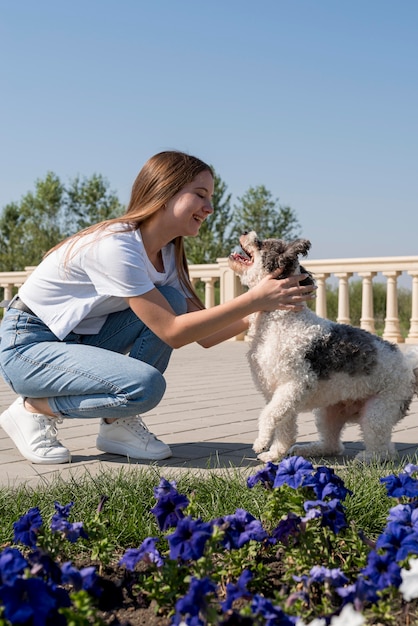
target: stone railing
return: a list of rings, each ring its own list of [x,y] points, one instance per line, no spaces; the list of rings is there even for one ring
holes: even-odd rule
[[[326,289],[327,281],[338,280],[338,322],[350,324],[349,279],[354,276],[362,281],[362,310],[360,323],[361,327],[373,333],[375,332],[375,321],[373,309],[373,279],[379,275],[385,279],[387,287],[385,324],[383,338],[396,343],[418,344],[418,257],[394,257],[318,260],[304,260],[303,265],[313,274],[318,286],[316,305],[316,313],[322,317],[327,317]],[[204,302],[207,308],[214,306],[216,287],[219,286],[219,299],[221,303],[230,300],[244,291],[239,279],[229,267],[227,259],[218,259],[216,263],[210,264],[191,265],[189,269],[193,284],[202,281],[205,286]],[[401,278],[407,277],[411,283],[412,301],[409,332],[405,339],[401,336],[398,313],[398,285]],[[34,267],[28,267],[22,272],[0,272],[0,287],[4,290],[0,297],[6,303],[24,282]]]
[[[350,324],[349,279],[355,275],[362,283],[362,310],[360,324],[362,329],[375,333],[375,321],[373,307],[373,293],[372,280],[379,274],[386,280],[387,287],[385,324],[383,338],[396,343],[404,343],[418,344],[418,256],[412,257],[391,257],[323,260],[304,260],[303,265],[313,274],[318,286],[316,302],[316,313],[322,317],[327,317],[326,286],[329,280],[338,280],[338,309],[337,322]],[[224,302],[242,293],[243,289],[237,276],[229,269],[227,259],[218,259],[217,263],[205,265],[190,265],[190,274],[194,283],[200,280],[205,284],[205,307],[213,307],[215,300],[215,285],[218,284],[220,289],[220,302]],[[398,313],[398,284],[401,277],[408,277],[411,283],[412,303],[408,336],[404,340],[401,334]]]

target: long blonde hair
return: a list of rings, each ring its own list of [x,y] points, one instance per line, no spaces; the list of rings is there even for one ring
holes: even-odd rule
[[[69,237],[66,241],[74,239],[74,243],[87,234],[104,229],[111,224],[124,223],[124,229],[136,230],[165,204],[187,184],[193,181],[198,174],[204,171],[209,171],[213,177],[214,173],[210,166],[198,158],[179,151],[165,151],[152,156],[141,169],[133,184],[130,199],[125,213],[121,216],[95,224]],[[191,292],[193,303],[200,308],[204,307],[191,282],[184,247],[183,236],[178,236],[173,241],[175,248],[175,260],[180,282],[186,292]],[[63,245],[64,241],[50,250],[47,254]],[[73,248],[70,243],[69,251]]]

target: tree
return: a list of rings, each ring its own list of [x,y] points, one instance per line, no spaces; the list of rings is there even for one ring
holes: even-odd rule
[[[217,258],[228,256],[233,246],[230,233],[233,216],[231,209],[231,194],[227,194],[227,186],[215,172],[214,177],[214,192],[212,200],[213,214],[207,218],[201,227],[197,237],[186,237],[185,244],[186,255],[189,263],[193,264],[208,263],[215,263]]]
[[[67,221],[66,228],[69,234],[73,233],[95,223],[116,217],[122,214],[124,208],[117,197],[114,192],[110,191],[108,182],[101,175],[93,174],[90,179],[77,177],[71,181],[67,189],[66,210]]]
[[[294,239],[299,235],[300,227],[295,212],[288,206],[284,207],[279,205],[278,199],[273,199],[271,192],[264,185],[260,185],[256,187],[250,187],[244,195],[238,199],[239,204],[234,207],[234,226],[232,232],[235,242],[244,231],[256,231],[260,238],[280,238],[288,240]]]
[[[122,206],[114,193],[109,191],[107,181],[97,174],[88,179],[80,180],[77,176],[66,188],[55,173],[48,172],[45,179],[38,179],[35,184],[35,191],[26,193],[19,203],[10,203],[4,209],[0,218],[0,271],[19,271],[30,265],[37,265],[47,251],[67,236],[98,221],[116,216],[122,212]]]

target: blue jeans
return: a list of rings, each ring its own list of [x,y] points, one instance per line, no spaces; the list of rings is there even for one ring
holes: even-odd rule
[[[61,342],[38,317],[11,308],[6,311],[1,325],[0,370],[5,380],[17,394],[31,398],[48,398],[51,409],[57,417],[90,418],[112,418],[132,416],[152,410],[162,399],[166,386],[163,374],[168,364],[172,349],[155,335],[130,309],[110,314],[99,333],[95,335],[83,335],[71,333]],[[172,287],[165,286],[158,288],[178,315],[185,313],[187,308],[184,296]]]

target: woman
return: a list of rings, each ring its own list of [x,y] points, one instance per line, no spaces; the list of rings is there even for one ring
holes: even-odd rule
[[[70,452],[58,441],[56,425],[64,418],[101,418],[96,446],[101,450],[138,459],[159,460],[171,456],[170,448],[148,431],[139,414],[153,409],[162,399],[165,389],[164,373],[172,350],[193,342],[209,348],[247,329],[247,315],[260,310],[283,308],[298,310],[312,295],[312,287],[301,287],[298,281],[305,276],[277,280],[271,275],[255,288],[227,303],[206,310],[194,290],[189,277],[183,244],[183,236],[196,236],[204,220],[212,213],[213,173],[209,166],[197,158],[177,151],[166,151],[151,157],[136,178],[126,213],[121,217],[96,224],[72,236],[51,250],[22,286],[5,313],[1,327],[0,367],[5,380],[19,397],[0,417],[0,423],[24,457],[34,463],[64,463],[70,461]]]

